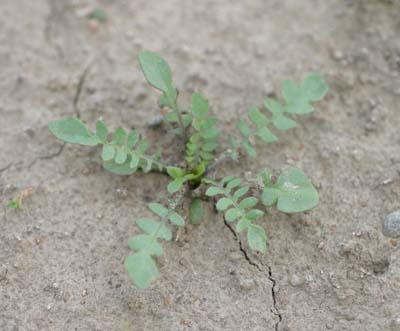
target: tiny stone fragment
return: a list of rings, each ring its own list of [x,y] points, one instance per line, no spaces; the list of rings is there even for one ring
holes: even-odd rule
[[[399,238],[400,236],[400,210],[397,210],[387,215],[384,219],[382,231],[384,235],[385,236],[391,238]]]

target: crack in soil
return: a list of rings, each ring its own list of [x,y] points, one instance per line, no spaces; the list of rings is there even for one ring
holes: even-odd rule
[[[41,156],[34,159],[27,167],[29,170],[37,161],[42,160],[47,160],[52,159],[61,155],[66,144],[65,142],[64,142],[57,151],[48,155]]]
[[[275,331],[279,331],[279,326],[282,321],[282,315],[279,311],[277,307],[276,288],[276,281],[274,277],[273,279],[272,269],[269,265],[261,264],[267,268],[267,272],[268,278],[272,283],[271,290],[271,294],[273,306],[270,311],[279,318],[275,326]],[[236,233],[230,224],[229,224],[224,217],[224,224],[229,230],[232,234],[234,238],[239,244],[239,249],[248,263],[256,268],[259,272],[265,272],[259,265],[250,258],[246,250],[243,246],[242,241],[238,237]]]

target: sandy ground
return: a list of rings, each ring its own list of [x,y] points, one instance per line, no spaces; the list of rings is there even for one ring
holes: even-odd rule
[[[0,218],[0,331],[72,330],[127,331],[309,330],[400,331],[400,243],[382,236],[382,219],[387,213],[400,208],[400,1],[338,0],[160,1],[0,0],[0,202],[4,209]],[[243,174],[244,170],[256,171],[266,166],[277,170],[288,163],[298,166],[311,176],[320,193],[321,205],[305,215],[288,216],[270,211],[262,223],[270,238],[266,256],[253,256],[232,234],[221,218],[210,208],[202,225],[187,227],[179,242],[166,245],[167,255],[160,261],[162,276],[148,290],[140,291],[133,288],[122,264],[128,252],[127,237],[136,232],[133,220],[144,213],[149,199],[164,199],[167,178],[156,174],[119,177],[102,171],[98,150],[61,144],[45,129],[49,121],[74,114],[73,100],[80,75],[90,59],[95,61],[87,77],[79,103],[83,119],[92,126],[101,115],[114,130],[120,123],[127,129],[134,127],[154,139],[164,139],[163,133],[148,129],[146,122],[157,114],[157,94],[145,82],[135,57],[142,48],[163,54],[171,66],[184,103],[193,90],[200,90],[208,97],[224,131],[233,129],[235,118],[253,104],[260,104],[267,94],[277,91],[283,79],[292,78],[298,81],[309,71],[318,71],[326,77],[331,87],[330,95],[318,107],[320,111],[300,120],[301,126],[282,136],[280,141],[260,150],[258,161],[245,161],[242,167],[226,164],[220,173]],[[5,207],[10,199],[30,186],[34,191],[18,212]],[[85,17],[86,8],[100,7],[109,15],[106,24],[96,24]]]

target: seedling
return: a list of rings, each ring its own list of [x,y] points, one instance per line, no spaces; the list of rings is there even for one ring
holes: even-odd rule
[[[33,188],[29,187],[30,188],[25,189],[7,204],[7,207],[13,209],[21,209],[22,207],[23,200],[27,199],[29,197],[33,194]]]
[[[110,139],[109,129],[103,121],[97,121],[94,133],[79,118],[66,118],[48,124],[50,131],[58,138],[66,142],[89,146],[101,146],[103,167],[110,172],[120,175],[130,175],[137,171],[162,173],[171,177],[171,181],[167,187],[168,196],[163,203],[153,202],[147,205],[153,217],[143,217],[136,220],[136,224],[143,233],[129,238],[128,244],[132,252],[125,260],[125,266],[134,284],[139,288],[145,288],[160,274],[155,260],[165,253],[160,243],[163,240],[170,241],[173,237],[171,226],[184,227],[185,219],[177,212],[185,206],[186,197],[190,198],[188,221],[196,224],[200,222],[203,216],[203,201],[213,201],[218,210],[224,213],[225,222],[236,223],[235,230],[238,233],[246,232],[248,246],[255,251],[265,253],[267,246],[267,236],[260,222],[264,219],[263,207],[274,207],[285,213],[303,212],[314,208],[318,203],[318,193],[306,175],[299,169],[292,167],[285,168],[277,178],[267,169],[261,170],[258,178],[244,179],[234,175],[218,179],[216,171],[224,161],[231,159],[237,161],[245,157],[256,157],[256,146],[259,142],[272,143],[278,139],[273,131],[285,131],[298,125],[290,115],[303,115],[315,111],[311,103],[322,99],[328,91],[327,83],[317,74],[311,74],[298,86],[292,81],[284,81],[282,90],[283,102],[269,98],[264,100],[265,108],[249,107],[248,112],[248,119],[239,119],[237,126],[238,132],[227,139],[228,143],[220,144],[220,131],[217,126],[217,118],[213,116],[208,101],[199,93],[192,94],[190,107],[183,109],[178,102],[178,91],[173,82],[170,68],[166,61],[153,52],[143,51],[139,54],[140,65],[148,82],[161,92],[159,106],[165,110],[163,117],[171,132],[183,146],[180,165],[168,164],[163,159],[162,147],[151,153],[150,142],[134,129],[129,134],[122,128],[118,128]]]

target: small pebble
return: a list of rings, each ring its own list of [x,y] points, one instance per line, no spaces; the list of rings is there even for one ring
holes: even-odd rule
[[[391,238],[399,238],[400,236],[400,210],[397,210],[387,215],[384,219],[382,231],[384,235],[385,236]]]
[[[290,284],[294,287],[296,287],[300,286],[304,283],[304,279],[300,276],[296,274],[293,274],[290,280]]]

